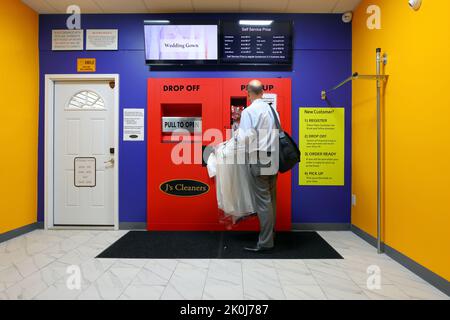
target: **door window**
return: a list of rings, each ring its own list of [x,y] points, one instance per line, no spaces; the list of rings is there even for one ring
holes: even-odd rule
[[[103,99],[96,93],[92,91],[86,90],[76,93],[70,100],[67,109],[70,110],[107,110]]]

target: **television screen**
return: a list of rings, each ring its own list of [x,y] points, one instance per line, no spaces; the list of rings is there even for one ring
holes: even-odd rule
[[[221,62],[225,64],[282,65],[292,65],[292,21],[276,21],[266,20],[262,21],[252,20],[241,20],[239,21],[222,21],[221,26]]]
[[[198,25],[176,24],[145,24],[144,28],[145,38],[145,51],[147,64],[172,64],[195,63],[217,63],[218,57],[218,25]]]

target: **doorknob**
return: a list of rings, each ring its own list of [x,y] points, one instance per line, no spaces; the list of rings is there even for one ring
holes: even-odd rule
[[[114,158],[112,158],[108,161],[105,161],[104,164],[107,165],[105,164],[110,164],[111,167],[115,166],[114,165],[114,161],[115,163]]]

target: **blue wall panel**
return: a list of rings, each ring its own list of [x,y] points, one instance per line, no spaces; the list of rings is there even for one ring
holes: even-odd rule
[[[218,14],[175,15],[180,19],[238,19],[242,18],[275,19],[294,19],[294,64],[292,72],[279,72],[257,71],[248,72],[232,71],[186,71],[152,72],[145,65],[142,21],[146,19],[169,19],[175,16],[126,14],[128,15],[82,15],[82,28],[110,28],[119,29],[119,51],[105,52],[51,52],[51,29],[64,29],[67,15],[40,15],[40,117],[38,197],[38,219],[42,222],[44,210],[43,204],[44,168],[44,74],[55,74],[76,73],[76,59],[82,57],[97,58],[97,73],[118,73],[120,77],[120,108],[146,108],[146,78],[178,77],[182,78],[197,77],[288,77],[292,79],[293,85],[292,104],[293,136],[298,141],[298,106],[326,106],[326,103],[320,100],[320,91],[339,82],[351,74],[351,24],[343,24],[340,15],[300,14],[296,15]],[[298,169],[293,173],[292,190],[293,202],[292,209],[293,223],[335,223],[350,222],[351,164],[351,85],[329,96],[333,106],[342,106],[346,108],[346,148],[345,175],[346,183],[344,187],[298,187]],[[119,189],[120,222],[146,222],[146,142],[126,142],[120,141],[120,148]],[[120,119],[120,138],[122,138],[122,119]]]

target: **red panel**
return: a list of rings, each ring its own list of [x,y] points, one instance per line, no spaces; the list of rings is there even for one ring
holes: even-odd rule
[[[171,155],[175,143],[168,141],[169,137],[161,133],[162,125],[161,116],[197,116],[201,114],[203,131],[213,128],[221,130],[224,134],[226,128],[230,128],[230,97],[246,97],[245,86],[250,79],[203,79],[148,79],[148,86],[148,193],[147,202],[148,230],[224,230],[225,226],[219,223],[214,179],[209,178],[205,167],[199,163],[177,165],[172,162]],[[278,107],[284,129],[290,133],[291,127],[291,86],[290,79],[261,79],[265,84],[274,86],[267,92],[278,93]],[[277,230],[291,230],[291,173],[280,175],[278,190],[278,201]],[[210,191],[203,195],[191,197],[178,197],[165,194],[160,189],[160,185],[166,181],[186,179],[199,181],[210,185]],[[235,230],[258,230],[257,218],[240,224]],[[192,151],[210,143],[199,137],[195,137],[195,143],[188,143]]]

